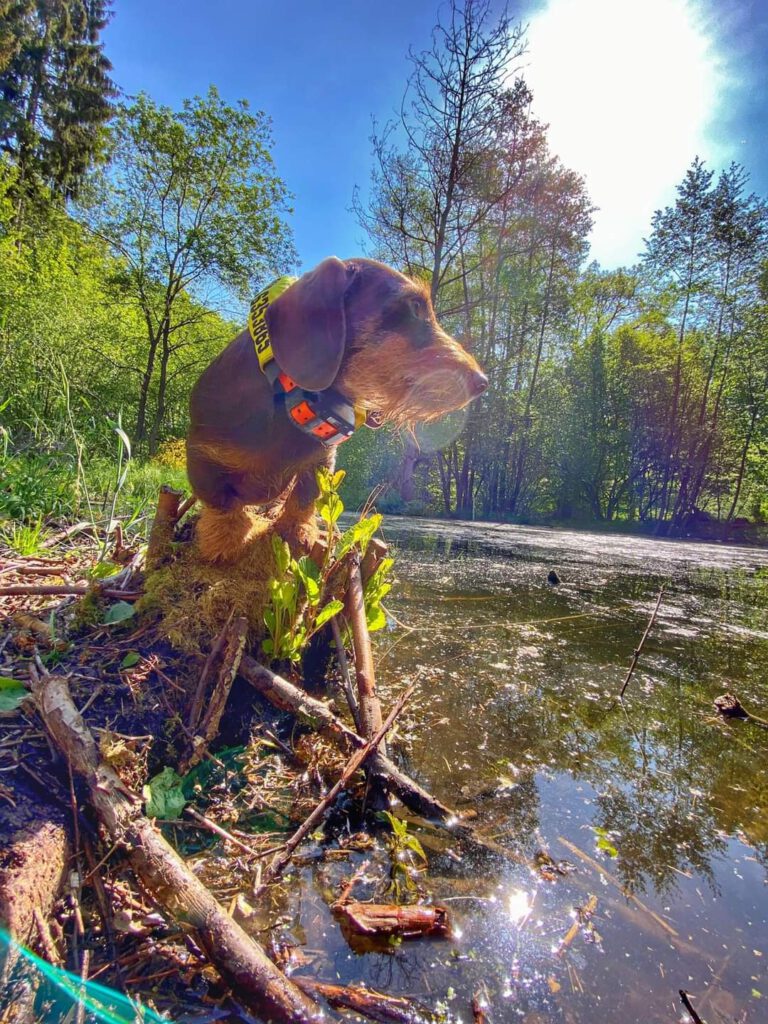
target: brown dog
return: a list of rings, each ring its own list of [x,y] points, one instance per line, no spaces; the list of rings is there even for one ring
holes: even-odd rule
[[[488,382],[473,357],[439,327],[426,288],[380,263],[366,259],[340,260],[331,256],[290,286],[266,306],[263,322],[283,381],[305,391],[292,394],[332,393],[384,421],[405,424],[428,421],[468,403],[486,389]],[[240,554],[254,525],[244,507],[286,499],[276,527],[289,543],[310,546],[316,537],[314,502],[317,495],[316,468],[334,463],[333,441],[323,440],[297,425],[301,409],[288,415],[281,386],[274,387],[260,366],[250,329],[245,330],[204,370],[191,395],[191,424],[187,442],[187,471],[194,492],[204,505],[197,529],[201,552],[208,560],[233,560]]]

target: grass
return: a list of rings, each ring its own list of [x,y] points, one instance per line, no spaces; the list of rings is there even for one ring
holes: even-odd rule
[[[145,535],[156,504],[159,487],[164,483],[184,491],[189,490],[184,469],[150,461],[130,460],[120,487],[115,486],[123,474],[116,472],[116,462],[102,457],[83,460],[79,474],[77,460],[68,454],[44,454],[25,452],[0,456],[0,540],[20,554],[36,554],[42,541],[45,526],[52,521],[70,521],[84,518],[103,523],[119,517],[125,530]]]
[[[43,549],[43,542],[46,536],[41,518],[36,523],[30,524],[22,522],[14,522],[0,531],[0,542],[21,556],[27,557],[39,554]]]

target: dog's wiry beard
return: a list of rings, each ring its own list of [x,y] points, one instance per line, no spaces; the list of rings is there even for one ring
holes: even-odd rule
[[[474,397],[467,380],[478,366],[472,356],[446,335],[444,341],[417,351],[400,335],[389,335],[374,345],[368,344],[351,355],[339,379],[339,386],[350,399],[367,409],[376,411],[382,419],[399,427],[412,428],[415,424],[434,421],[447,413],[464,407]]]

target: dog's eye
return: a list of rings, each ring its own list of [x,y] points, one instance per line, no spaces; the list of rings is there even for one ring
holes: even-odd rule
[[[426,301],[420,297],[414,297],[407,300],[411,314],[418,319],[425,320],[429,318],[429,313]]]

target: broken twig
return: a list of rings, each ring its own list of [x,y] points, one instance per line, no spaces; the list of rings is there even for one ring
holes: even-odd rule
[[[655,621],[665,589],[665,585],[662,585],[653,611],[641,640],[638,646],[634,651],[632,661],[618,696],[620,700],[624,694],[633,674],[645,642]]]

